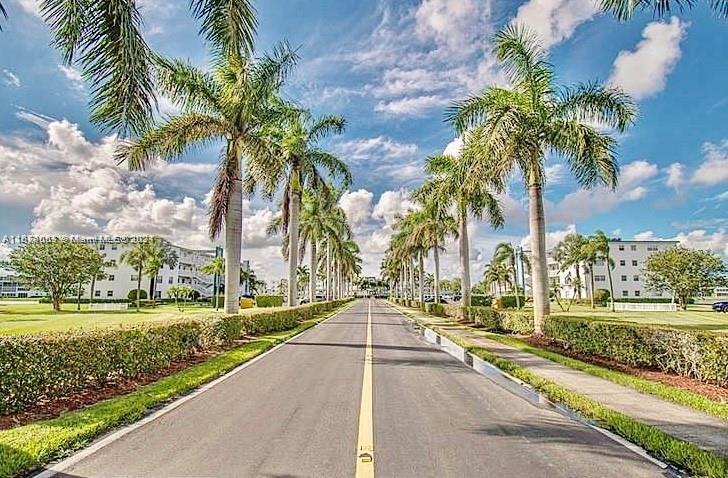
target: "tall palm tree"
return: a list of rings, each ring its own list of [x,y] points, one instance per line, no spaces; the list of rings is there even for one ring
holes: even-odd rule
[[[120,261],[132,267],[136,272],[137,281],[136,296],[136,307],[137,313],[140,309],[141,293],[141,285],[142,275],[146,267],[149,255],[148,252],[148,238],[134,243],[129,249],[122,252],[120,256]]]
[[[610,240],[603,231],[597,230],[589,239],[593,249],[596,253],[596,258],[604,261],[607,272],[610,291],[610,307],[612,312],[615,312],[614,299],[614,291],[612,274],[612,270],[614,267],[614,262],[610,255],[610,251],[609,244]]]
[[[501,207],[492,192],[500,187],[489,175],[474,162],[472,157],[461,154],[457,156],[448,155],[434,156],[427,159],[426,170],[432,177],[422,185],[418,194],[422,197],[429,197],[446,207],[454,206],[456,211],[458,226],[462,296],[462,306],[470,306],[471,293],[468,227],[468,219],[470,215],[479,220],[487,217],[492,227],[497,229],[503,226],[504,219]]]
[[[248,192],[252,193],[257,185],[261,186],[263,193],[271,199],[283,183],[283,192],[281,225],[283,232],[287,234],[289,240],[288,255],[288,303],[290,307],[296,305],[296,274],[299,239],[299,218],[301,198],[304,188],[323,193],[328,190],[320,169],[325,170],[330,176],[342,178],[343,185],[348,186],[351,182],[351,174],[345,163],[331,153],[319,148],[318,142],[332,134],[341,134],[346,123],[342,117],[330,115],[314,118],[308,111],[289,109],[277,127],[269,130],[269,136],[281,153],[266,163],[257,163],[249,168],[249,176],[246,182]]]
[[[553,257],[559,264],[560,270],[563,272],[573,267],[575,270],[575,279],[574,283],[580,286],[576,289],[576,298],[582,300],[581,289],[581,265],[585,260],[584,249],[587,239],[579,233],[568,233],[555,247],[553,251]]]
[[[635,11],[640,10],[652,10],[654,15],[658,17],[667,17],[671,15],[674,10],[683,11],[684,7],[692,8],[696,2],[693,0],[601,0],[600,5],[603,11],[613,14],[617,18],[622,21],[631,19]],[[704,0],[703,3],[707,4],[719,17],[728,18],[728,0]]]
[[[155,296],[156,280],[160,270],[166,265],[172,268],[176,267],[178,262],[178,255],[169,242],[159,237],[152,237],[147,243],[147,255],[144,273],[150,277],[149,297],[154,305]]]
[[[272,124],[280,121],[280,116],[284,113],[276,96],[287,74],[297,59],[296,53],[284,45],[259,59],[241,58],[231,55],[216,65],[214,71],[210,73],[180,61],[160,60],[159,83],[161,91],[183,109],[181,113],[165,119],[162,123],[146,131],[136,140],[124,142],[117,152],[119,162],[126,161],[132,170],[143,170],[149,167],[159,158],[170,160],[178,158],[191,147],[207,144],[214,141],[224,141],[216,180],[210,204],[208,233],[213,240],[225,226],[225,314],[236,314],[239,309],[239,282],[242,239],[242,160],[247,159],[249,168],[259,169],[278,161],[276,146],[270,139],[267,133]]]
[[[154,75],[159,57],[147,44],[141,32],[143,20],[136,0],[97,0],[91,1],[41,0],[40,11],[51,31],[53,45],[59,50],[65,65],[77,65],[81,70],[85,81],[91,86],[90,97],[91,120],[103,129],[110,129],[125,135],[130,132],[136,134],[142,133],[150,124],[157,105],[156,97],[157,89]],[[224,1],[220,0],[191,0],[189,4],[192,14],[201,24],[199,33],[210,47],[216,60],[231,55],[241,58],[252,53],[257,21],[254,8],[249,0]],[[0,13],[6,13],[1,3]]]
[[[504,182],[516,168],[520,171],[529,194],[529,215],[533,276],[534,334],[541,334],[543,321],[550,312],[545,243],[545,223],[543,203],[544,159],[547,152],[555,153],[566,160],[580,185],[586,188],[601,185],[614,189],[618,180],[618,166],[615,156],[616,139],[592,125],[596,122],[623,132],[635,120],[636,108],[631,98],[617,88],[592,83],[566,87],[556,86],[554,70],[538,37],[527,29],[511,24],[496,35],[494,53],[503,66],[512,87],[490,86],[481,94],[454,104],[447,117],[464,138],[463,154],[476,158],[484,169]]]
[[[200,271],[204,274],[213,276],[213,295],[215,303],[215,309],[218,310],[219,306],[219,278],[224,274],[225,266],[224,258],[220,256],[216,256],[200,267]],[[241,277],[243,272],[241,269]]]

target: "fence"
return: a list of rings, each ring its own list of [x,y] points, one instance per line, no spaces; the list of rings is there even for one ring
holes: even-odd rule
[[[673,312],[677,311],[677,305],[674,303],[625,303],[615,302],[614,305],[615,311],[662,311]]]
[[[88,309],[88,310],[93,311],[109,311],[128,310],[128,303],[90,303]]]

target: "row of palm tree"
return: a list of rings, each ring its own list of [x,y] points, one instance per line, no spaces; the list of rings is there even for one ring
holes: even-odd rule
[[[426,170],[430,177],[412,197],[455,213],[458,225],[459,250],[463,305],[470,305],[470,268],[468,226],[469,218],[486,219],[493,228],[503,227],[504,219],[497,195],[504,192],[507,183],[514,174],[522,178],[529,200],[530,251],[535,333],[541,333],[543,321],[550,314],[548,276],[546,258],[543,192],[545,184],[544,163],[547,154],[560,157],[567,162],[577,181],[583,187],[605,186],[614,189],[618,181],[618,166],[615,156],[616,140],[610,131],[623,132],[632,124],[636,115],[636,108],[631,98],[615,87],[605,87],[595,82],[566,87],[557,84],[554,70],[538,37],[526,28],[511,24],[495,35],[493,52],[508,78],[510,86],[489,86],[482,93],[454,103],[447,111],[446,121],[453,126],[464,144],[456,154],[434,156],[427,159]],[[398,269],[407,268],[414,251],[400,246],[409,242],[394,235],[386,257],[385,274],[394,279]]]
[[[165,265],[171,268],[177,267],[178,259],[177,254],[168,241],[158,237],[150,237],[136,242],[128,249],[123,252],[120,256],[120,261],[130,266],[136,271],[137,283],[135,304],[138,312],[140,306],[142,286],[141,286],[143,274],[150,278],[149,290],[149,298],[153,300],[155,296],[156,282],[159,272]]]

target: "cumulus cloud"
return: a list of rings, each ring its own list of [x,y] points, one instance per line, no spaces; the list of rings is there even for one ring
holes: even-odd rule
[[[704,160],[693,174],[692,179],[693,183],[705,185],[714,185],[728,181],[728,140],[722,140],[719,144],[707,143],[703,145]]]
[[[402,216],[408,212],[416,209],[416,204],[409,199],[410,191],[404,189],[400,189],[395,191],[386,191],[382,193],[379,200],[372,210],[372,217],[376,219],[382,219],[388,226],[393,224],[398,216]]]
[[[679,192],[684,183],[685,169],[684,165],[678,162],[669,165],[665,170],[666,175],[665,184],[670,187]]]
[[[360,189],[356,191],[345,191],[339,201],[339,206],[344,210],[351,225],[355,230],[363,224],[370,218],[372,209],[372,202],[374,194],[366,189]]]
[[[376,137],[355,139],[341,142],[337,144],[335,148],[338,154],[343,157],[346,161],[356,163],[366,163],[406,159],[410,158],[418,154],[418,149],[417,145],[410,143],[402,143],[386,136],[381,135]]]
[[[564,229],[546,232],[546,249],[551,250],[569,234],[572,234],[577,232],[575,224],[569,224]],[[531,248],[531,237],[530,234],[521,239],[520,244],[523,248],[530,250]]]
[[[632,51],[625,50],[620,52],[614,62],[609,83],[620,87],[627,93],[637,99],[644,99],[655,95],[665,88],[667,77],[673,70],[681,56],[680,44],[685,36],[688,25],[673,16],[669,22],[651,22],[644,29],[642,33],[642,39]]]
[[[592,19],[600,10],[597,2],[593,0],[531,0],[519,7],[513,23],[527,26],[538,34],[544,48],[549,48],[571,37],[578,26]]]
[[[375,105],[374,110],[396,116],[421,116],[430,110],[447,105],[451,100],[444,96],[440,95],[421,95],[423,96],[405,97],[400,99],[385,101],[380,101]]]
[[[725,229],[721,228],[711,232],[704,229],[699,229],[688,231],[679,232],[676,236],[668,238],[660,237],[650,230],[641,232],[634,236],[635,240],[671,240],[680,242],[684,246],[697,249],[710,250],[728,257],[728,233]]]

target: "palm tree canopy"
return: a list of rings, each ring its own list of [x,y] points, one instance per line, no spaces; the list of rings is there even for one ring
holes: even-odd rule
[[[675,9],[681,12],[686,8],[692,8],[696,2],[695,0],[601,0],[600,5],[602,10],[612,14],[621,21],[629,20],[637,10],[652,10],[654,16],[662,18],[670,16]],[[707,4],[719,17],[728,18],[728,0],[704,0],[703,3]]]
[[[275,146],[266,133],[273,122],[278,120],[283,111],[277,98],[278,91],[287,75],[297,60],[297,54],[283,43],[271,53],[257,59],[228,56],[210,73],[178,60],[161,60],[158,74],[160,90],[182,109],[181,113],[168,118],[158,125],[144,132],[138,139],[123,142],[116,154],[118,162],[127,162],[131,170],[145,170],[158,159],[175,160],[191,148],[222,140],[226,143],[220,155],[220,163],[209,212],[209,236],[215,238],[223,226],[234,181],[240,179],[242,160],[247,159],[249,168],[260,169],[263,165],[279,161]]]
[[[588,254],[585,254],[585,246],[588,242],[585,237],[577,233],[569,233],[556,246],[553,251],[554,259],[559,263],[562,272],[573,266],[577,266],[581,263],[587,260]]]
[[[603,87],[596,83],[578,84],[572,87],[558,87],[555,83],[555,76],[546,51],[540,45],[539,39],[528,29],[510,24],[496,35],[494,53],[501,62],[512,86],[508,88],[495,86],[489,87],[481,94],[456,103],[449,109],[446,118],[464,138],[463,156],[471,156],[482,163],[481,167],[503,182],[514,169],[519,169],[528,185],[542,185],[544,178],[544,157],[549,153],[564,158],[578,181],[584,188],[602,184],[614,189],[618,181],[618,166],[614,152],[616,143],[612,136],[596,127],[594,123],[622,132],[633,123],[636,115],[636,107],[631,98],[616,87]]]

